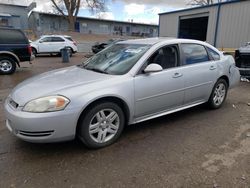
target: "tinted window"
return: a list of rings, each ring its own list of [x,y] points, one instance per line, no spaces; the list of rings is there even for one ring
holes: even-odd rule
[[[204,46],[196,44],[182,44],[181,46],[185,56],[185,64],[192,64],[204,62],[209,61],[209,58],[206,50]]]
[[[214,60],[220,60],[220,55],[216,52],[213,50],[209,48],[207,48],[208,50],[208,52]]]
[[[52,42],[65,42],[63,41],[65,40],[60,37],[52,37]]]
[[[42,42],[51,42],[51,37],[46,37],[40,40]]]
[[[3,44],[28,44],[28,41],[26,37],[20,30],[4,29],[0,29],[0,43]]]
[[[169,46],[158,49],[148,60],[148,64],[153,64],[151,63],[158,64],[164,69],[173,68],[171,67],[176,67],[178,64],[178,51],[176,46]]]

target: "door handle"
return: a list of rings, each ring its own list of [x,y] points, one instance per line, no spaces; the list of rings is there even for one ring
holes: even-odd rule
[[[216,67],[212,65],[211,67],[210,65],[210,70],[215,70],[216,68]]]
[[[178,78],[184,75],[180,73],[174,73],[173,78]]]

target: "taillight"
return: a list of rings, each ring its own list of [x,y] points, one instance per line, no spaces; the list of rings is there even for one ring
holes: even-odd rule
[[[73,43],[76,47],[77,45],[77,44],[74,40]]]
[[[29,44],[27,48],[28,50],[28,52],[31,56],[32,52],[32,48]]]

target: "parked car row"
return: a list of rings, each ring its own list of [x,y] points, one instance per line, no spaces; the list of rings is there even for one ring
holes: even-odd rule
[[[20,62],[28,61],[30,62],[34,59],[36,55],[45,53],[50,54],[56,53],[61,54],[62,49],[66,47],[69,49],[70,56],[78,51],[76,42],[69,36],[65,35],[44,35],[39,39],[35,41],[28,40],[24,33],[21,30],[8,28],[0,28],[0,74],[13,74],[15,71],[17,66],[20,67]]]

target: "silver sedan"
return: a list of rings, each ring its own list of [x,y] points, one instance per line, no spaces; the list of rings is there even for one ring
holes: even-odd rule
[[[10,94],[5,102],[6,126],[17,137],[26,141],[43,143],[70,140],[77,136],[89,148],[100,148],[114,143],[120,136],[125,125],[133,124],[168,114],[192,107],[206,102],[210,108],[216,109],[221,107],[226,98],[228,89],[236,85],[240,78],[239,72],[232,57],[224,55],[211,45],[200,41],[168,38],[153,38],[149,39],[131,40],[119,42],[98,53],[80,65],[52,71],[31,78],[18,85]]]

